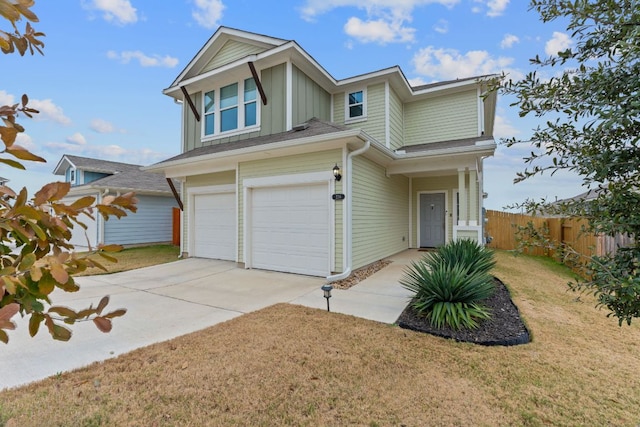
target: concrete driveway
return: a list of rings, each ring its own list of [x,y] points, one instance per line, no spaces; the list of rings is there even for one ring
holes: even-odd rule
[[[82,290],[72,294],[57,291],[52,297],[54,304],[79,309],[97,304],[102,296],[110,295],[110,302],[106,311],[127,308],[126,316],[114,319],[113,330],[107,334],[100,333],[91,321],[73,325],[73,336],[69,342],[54,341],[43,324],[36,338],[29,337],[27,319],[15,318],[18,328],[14,331],[9,331],[10,341],[8,345],[0,344],[0,389],[17,386],[88,365],[96,361],[102,361],[154,343],[164,341],[220,323],[249,312],[282,302],[326,309],[326,303],[320,288],[326,281],[322,278],[258,270],[239,269],[234,262],[195,258],[114,274],[75,278]],[[397,283],[408,260],[417,258],[417,251],[405,251],[391,258],[394,263],[348,290],[334,290],[331,300],[331,311],[347,314],[393,324],[407,303],[410,295]]]

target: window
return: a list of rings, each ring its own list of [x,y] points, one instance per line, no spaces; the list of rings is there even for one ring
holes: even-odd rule
[[[75,171],[74,169],[70,169],[69,182],[71,183],[75,183]]]
[[[362,90],[358,91],[352,92],[347,93],[347,111],[346,120],[358,119],[366,117],[365,102],[365,92]]]
[[[230,84],[215,90],[204,93],[204,136],[209,136],[239,130],[257,125],[258,121],[257,96],[257,89],[256,84],[253,78],[249,78],[237,83]]]

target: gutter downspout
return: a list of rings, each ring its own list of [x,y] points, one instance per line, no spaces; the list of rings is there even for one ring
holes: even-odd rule
[[[347,155],[347,172],[346,183],[347,191],[346,198],[347,204],[346,211],[344,214],[344,222],[343,226],[346,231],[346,242],[343,242],[346,256],[346,264],[343,272],[335,275],[328,276],[326,277],[327,283],[333,282],[347,278],[352,273],[352,208],[353,204],[352,191],[352,158],[365,152],[369,149],[371,144],[369,139],[367,139],[362,147],[352,152]]]

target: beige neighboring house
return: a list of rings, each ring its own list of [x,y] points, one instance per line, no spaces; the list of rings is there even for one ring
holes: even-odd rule
[[[409,248],[436,247],[458,237],[483,241],[483,159],[494,154],[496,146],[493,136],[497,94],[486,92],[495,76],[479,76],[412,87],[398,66],[337,80],[295,42],[221,26],[164,92],[182,105],[182,131],[181,154],[144,169],[177,179],[181,183],[183,210],[182,251],[186,256],[230,260],[254,268],[328,277],[330,281],[345,277],[353,270]]]

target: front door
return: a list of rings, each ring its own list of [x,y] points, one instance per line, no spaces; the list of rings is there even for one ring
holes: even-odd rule
[[[420,194],[420,228],[419,247],[437,247],[445,243],[445,193],[430,193],[426,194]]]

